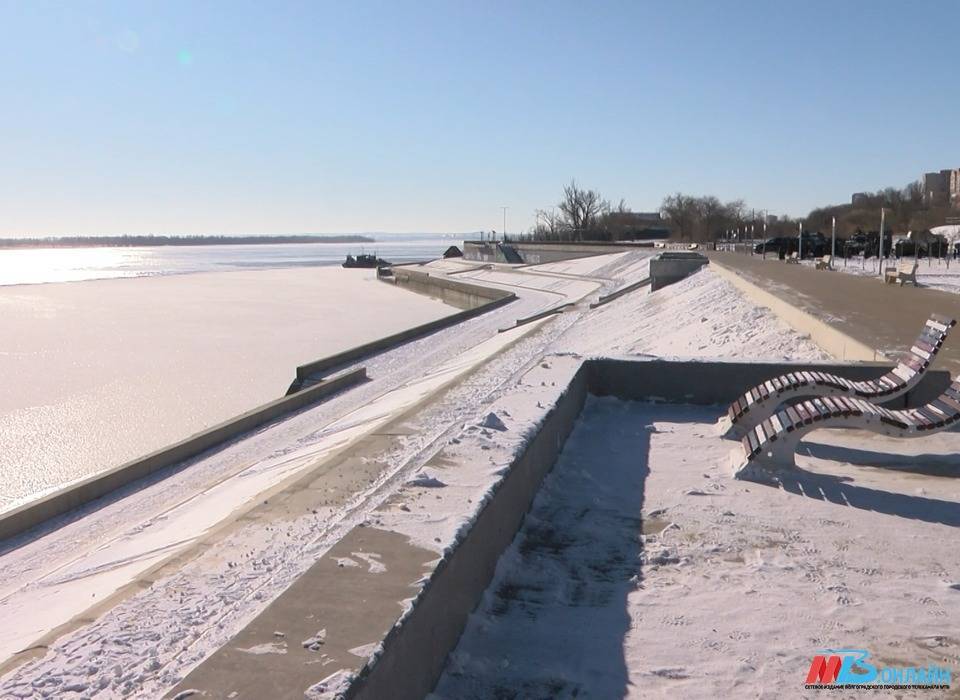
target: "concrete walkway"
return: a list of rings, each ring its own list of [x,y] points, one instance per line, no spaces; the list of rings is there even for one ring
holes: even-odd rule
[[[861,277],[837,271],[823,271],[804,265],[789,265],[779,260],[746,254],[717,251],[709,254],[711,260],[741,274],[745,279],[834,327],[870,347],[875,348],[894,360],[909,348],[930,313],[935,312],[960,320],[960,295],[921,287],[884,284],[879,278]],[[955,377],[960,373],[960,333],[955,328],[954,337],[948,338],[935,363],[935,368],[948,370]]]

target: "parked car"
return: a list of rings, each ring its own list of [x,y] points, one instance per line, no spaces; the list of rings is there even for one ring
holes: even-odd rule
[[[800,246],[800,239],[796,236],[771,238],[755,246],[754,252],[758,254],[763,253],[777,255],[788,255],[799,252]],[[829,253],[831,243],[818,232],[805,233],[802,235],[803,258],[819,257]]]

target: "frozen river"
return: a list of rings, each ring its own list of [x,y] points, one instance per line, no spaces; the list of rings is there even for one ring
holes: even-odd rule
[[[145,454],[284,394],[297,365],[457,311],[432,299],[377,282],[373,271],[328,266],[183,274],[0,287],[0,469],[0,510],[8,509],[33,496]]]

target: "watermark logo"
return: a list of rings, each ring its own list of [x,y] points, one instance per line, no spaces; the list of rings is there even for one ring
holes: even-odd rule
[[[879,666],[873,663],[867,650],[859,649],[835,649],[822,651],[813,657],[805,682],[805,689],[849,689],[853,688],[872,689],[888,688],[893,689],[949,689],[951,680],[950,668],[932,665],[925,667],[901,667]]]

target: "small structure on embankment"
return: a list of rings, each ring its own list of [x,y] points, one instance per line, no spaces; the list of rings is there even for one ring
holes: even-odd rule
[[[693,252],[664,252],[654,258],[650,263],[651,291],[655,291],[685,278],[710,262],[704,255]]]
[[[579,242],[514,242],[464,241],[464,259],[473,261],[521,264],[541,264],[591,256],[635,250],[639,248],[652,247],[653,241],[630,243],[619,243],[599,241]]]

